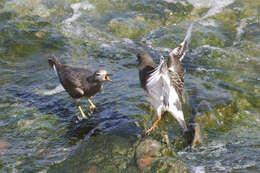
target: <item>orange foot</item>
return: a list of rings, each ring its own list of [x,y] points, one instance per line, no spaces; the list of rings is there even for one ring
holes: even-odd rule
[[[157,126],[157,125],[161,118],[161,116],[158,116],[158,118],[153,124],[151,128],[146,131],[145,135],[147,135],[154,130]]]
[[[155,125],[154,127],[154,125],[146,131],[145,135],[151,134],[149,133],[151,132],[158,126]]]

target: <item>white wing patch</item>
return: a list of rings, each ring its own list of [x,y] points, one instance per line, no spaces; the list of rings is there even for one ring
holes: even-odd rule
[[[178,95],[175,89],[171,84],[170,79],[168,73],[162,73],[161,69],[164,63],[164,59],[161,59],[160,64],[155,70],[153,73],[151,73],[149,78],[148,78],[146,86],[149,94],[150,98],[149,100],[154,107],[157,112],[158,116],[159,115],[164,111],[176,112],[173,111],[174,103],[175,103],[179,100]]]
[[[55,64],[53,64],[53,68],[55,72],[56,75],[58,76],[58,75]]]
[[[169,105],[170,87],[171,87],[170,80],[168,74],[162,73],[161,70],[162,66],[164,63],[164,59],[161,59],[160,65],[157,67],[153,73],[152,72],[149,78],[148,78],[146,86],[147,86],[148,93],[152,98],[157,100],[163,104],[164,106],[168,107]]]

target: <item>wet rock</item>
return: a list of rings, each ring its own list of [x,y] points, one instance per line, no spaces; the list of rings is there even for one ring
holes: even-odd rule
[[[150,166],[148,170],[147,168],[144,172],[152,172],[169,173],[188,173],[189,171],[184,165],[182,161],[173,157],[170,157],[166,159],[159,159]]]
[[[16,0],[14,0],[10,3],[5,3],[4,7],[2,8],[15,11],[19,16],[33,16],[31,15],[39,16],[42,18],[56,18],[57,16],[61,17],[61,15],[64,15],[69,13],[70,11],[70,7],[67,5],[70,3],[63,3],[59,1],[55,0],[51,1],[33,0],[26,0],[22,1]]]
[[[139,144],[136,149],[135,153],[137,166],[143,172],[187,172],[188,170],[180,159],[178,159],[176,154],[173,150],[174,146],[170,146],[171,144],[166,142],[166,144],[161,143],[156,140],[150,139],[146,139],[140,143]],[[164,134],[163,139],[166,138]],[[168,135],[167,138],[168,140]]]
[[[6,22],[1,25],[0,28],[2,30],[1,34],[4,36],[2,40],[1,38],[0,45],[4,48],[6,48],[6,53],[13,56],[18,55],[21,57],[30,55],[42,49],[43,47],[48,48],[58,49],[63,47],[65,42],[65,38],[57,29],[51,28],[51,24],[42,20],[42,19],[37,16],[31,17],[27,16],[13,19]]]
[[[159,152],[161,148],[161,144],[158,141],[150,139],[147,139],[143,141],[137,146],[136,153],[136,157],[139,158],[143,157],[144,156],[149,156],[153,157],[160,156],[160,153]]]
[[[132,19],[120,18],[114,18],[116,19],[112,19],[108,24],[109,30],[113,33],[118,37],[123,38],[123,37],[130,38],[137,38],[144,33],[145,29],[145,25],[144,25],[138,21]]]
[[[147,139],[143,141],[137,146],[136,152],[137,164],[139,168],[139,169],[143,169],[149,165],[151,164],[154,159],[153,157],[157,157],[161,155],[160,154],[161,145],[158,141],[150,139]]]
[[[5,12],[0,12],[0,21],[6,21],[11,19],[17,15],[15,12],[9,11],[3,11]]]
[[[153,172],[168,173],[174,173],[179,172],[184,173],[189,172],[187,168],[184,165],[182,161],[173,157],[167,157],[169,158],[161,157],[161,158],[155,159],[148,165],[146,165],[146,167],[142,169],[141,168],[142,172],[147,173]],[[149,161],[149,158],[147,157],[146,161]]]
[[[137,168],[135,168],[135,165],[131,165],[132,160],[134,157],[134,147],[133,143],[135,143],[135,138],[130,136],[126,137],[128,138],[111,135],[98,136],[94,135],[89,138],[88,142],[82,142],[80,145],[71,156],[71,157],[67,159],[61,163],[53,166],[48,172],[85,172],[89,173],[102,172],[123,172],[128,169],[133,170],[130,172],[136,172]]]
[[[190,13],[192,9],[192,5],[178,2],[170,1],[158,1],[155,3],[152,1],[134,1],[134,2],[130,4],[131,9],[135,11],[136,11],[140,14],[145,17],[146,21],[147,24],[152,25],[167,25],[167,26],[171,25],[175,23],[179,23],[181,21],[190,14]]]
[[[191,144],[193,148],[198,146],[199,145],[203,142],[203,139],[208,138],[208,130],[220,131],[225,132],[231,128],[230,123],[231,122],[237,118],[236,114],[238,111],[237,105],[235,101],[232,102],[225,106],[220,106],[212,108],[212,110],[205,112],[198,112],[198,113],[193,120],[195,122],[193,125],[193,138]],[[207,130],[204,129],[209,129]]]
[[[194,123],[193,125],[194,131],[194,135],[191,146],[193,147],[191,148],[194,148],[199,145],[202,144],[203,140],[202,142],[202,138],[200,126],[198,123]]]
[[[92,166],[86,173],[97,173],[98,171],[97,167],[96,166]]]
[[[204,113],[206,114],[201,114],[196,116],[194,120],[194,122],[198,123],[200,126],[204,128],[204,127],[208,127],[215,128],[218,126],[218,120],[216,116],[214,114],[210,113]]]
[[[154,159],[153,158],[148,156],[149,157],[144,157],[137,160],[137,162],[138,168],[142,170],[143,169],[149,165],[151,164]]]

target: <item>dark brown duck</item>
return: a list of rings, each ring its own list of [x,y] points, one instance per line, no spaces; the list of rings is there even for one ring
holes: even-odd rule
[[[79,99],[83,97],[87,98],[90,104],[92,109],[96,109],[96,106],[91,102],[90,98],[96,95],[97,92],[103,87],[103,83],[107,81],[111,81],[111,80],[108,75],[106,70],[101,69],[94,72],[91,71],[87,69],[81,68],[77,68],[62,64],[55,58],[53,57],[48,59],[49,64],[54,70],[57,74],[59,78],[60,82],[68,94],[74,99],[77,106],[81,113],[82,117],[86,119],[87,117],[82,110],[79,103]]]

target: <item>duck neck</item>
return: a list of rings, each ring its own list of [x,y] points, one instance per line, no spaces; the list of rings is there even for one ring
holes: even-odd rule
[[[102,84],[102,82],[98,80],[95,79],[95,74],[92,75],[87,78],[88,82],[99,84]]]

